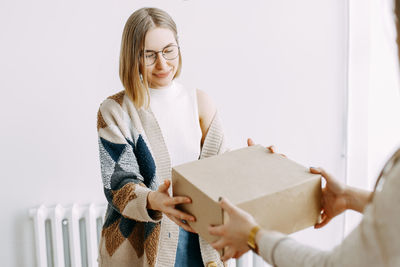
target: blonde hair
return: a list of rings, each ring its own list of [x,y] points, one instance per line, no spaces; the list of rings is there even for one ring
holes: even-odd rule
[[[167,28],[173,32],[178,46],[179,46],[176,25],[172,18],[163,10],[156,8],[142,8],[137,10],[128,18],[123,31],[121,46],[119,68],[119,74],[126,93],[133,102],[136,108],[148,107],[149,103],[149,94],[147,77],[142,54],[143,52],[145,42],[145,38],[148,31],[156,27]],[[181,54],[179,50],[179,64],[174,78],[178,77],[180,73],[182,64]]]

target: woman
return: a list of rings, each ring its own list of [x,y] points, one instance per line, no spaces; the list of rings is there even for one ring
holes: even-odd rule
[[[326,181],[326,186],[322,191],[322,221],[314,227],[318,228],[322,227],[334,217],[347,209],[352,209],[363,213],[363,218],[360,224],[344,239],[342,243],[331,251],[322,251],[302,245],[280,233],[266,230],[260,230],[252,216],[231,204],[228,200],[221,200],[221,206],[229,215],[230,220],[226,225],[210,227],[209,232],[222,238],[212,244],[214,248],[219,249],[225,248],[224,260],[231,258],[237,258],[249,250],[249,244],[266,261],[272,265],[281,267],[322,266],[350,266],[354,267],[375,266],[400,266],[400,148],[386,164],[377,182],[373,193],[349,187],[338,182],[320,168],[310,168],[311,173],[321,174]],[[397,20],[397,43],[400,48],[399,35],[400,1],[396,0],[395,9]]]
[[[98,128],[101,166],[104,189],[108,205],[99,248],[99,266],[205,266],[223,266],[216,251],[196,234],[185,222],[196,220],[193,216],[179,211],[175,206],[184,203],[190,203],[190,198],[182,196],[172,197],[170,184],[171,166],[222,153],[225,149],[223,136],[213,103],[204,92],[185,87],[175,81],[181,71],[182,61],[175,23],[166,12],[155,8],[143,8],[134,12],[127,21],[123,33],[120,58],[120,77],[125,90],[110,97],[101,104],[98,114]]]

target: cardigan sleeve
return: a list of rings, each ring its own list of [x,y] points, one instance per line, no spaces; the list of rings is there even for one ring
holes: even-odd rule
[[[273,232],[263,232],[259,243],[260,255],[268,262],[277,266],[282,267],[297,266],[301,267],[326,266],[338,267],[347,266],[357,267],[366,266],[400,266],[400,233],[399,229],[400,221],[400,162],[399,162],[391,168],[386,177],[381,191],[376,191],[373,200],[365,209],[363,218],[359,225],[344,239],[342,243],[330,251],[321,251],[301,244],[279,233]]]
[[[225,153],[226,152],[230,150],[227,147],[225,142],[225,138],[223,130],[221,121],[217,112],[214,116],[205,138],[203,146],[201,150],[200,157],[198,158],[202,159],[213,156]]]
[[[147,209],[147,197],[150,191],[157,188],[155,175],[155,163],[148,147],[142,136],[134,131],[128,114],[122,108],[122,104],[114,99],[107,99],[101,105],[98,112],[98,120],[97,124],[101,171],[105,196],[110,206],[124,217],[138,221],[147,222],[156,222],[160,220],[162,215],[160,212]]]

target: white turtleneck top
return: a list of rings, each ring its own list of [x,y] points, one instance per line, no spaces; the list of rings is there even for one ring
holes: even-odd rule
[[[200,154],[202,132],[200,127],[198,110],[196,89],[183,87],[180,83],[173,81],[169,87],[158,89],[149,88],[150,92],[150,107],[156,118],[161,129],[170,157],[172,167],[191,161],[197,160]]]

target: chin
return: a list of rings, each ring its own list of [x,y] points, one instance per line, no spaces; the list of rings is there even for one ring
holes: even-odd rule
[[[155,82],[154,85],[154,86],[161,87],[165,87],[169,86],[172,82],[173,79],[161,79],[163,80],[159,79],[161,80]]]

